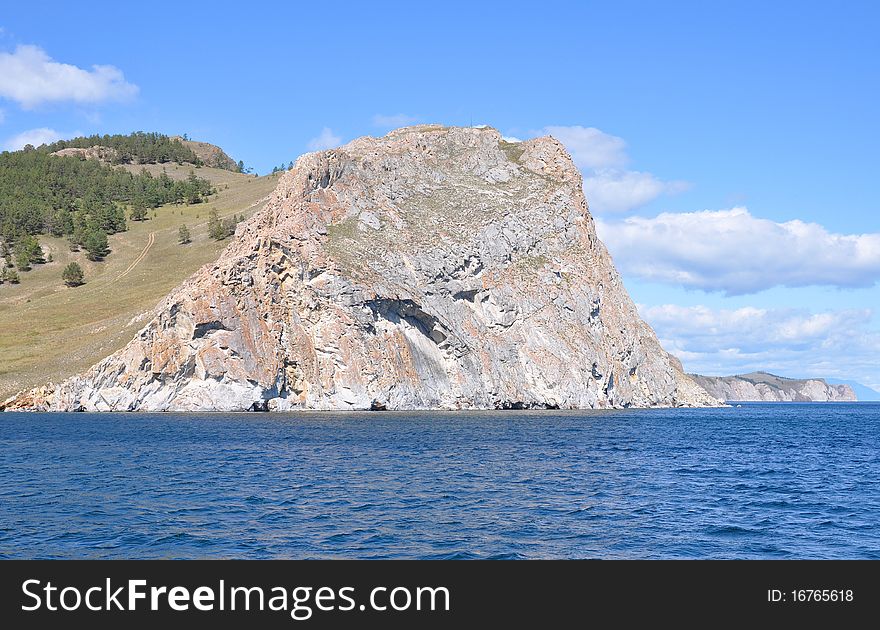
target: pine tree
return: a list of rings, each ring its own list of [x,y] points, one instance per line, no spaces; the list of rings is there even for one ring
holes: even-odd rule
[[[31,235],[26,235],[19,240],[15,246],[17,266],[21,269],[23,267],[17,262],[26,258],[28,267],[32,264],[41,264],[45,262],[44,253],[37,238]]]
[[[87,252],[87,257],[93,261],[98,261],[102,259],[110,253],[110,251],[106,233],[99,229],[93,229],[86,234],[83,245]]]
[[[188,228],[184,223],[179,227],[178,238],[180,244],[188,244],[192,241],[190,232]]]
[[[75,262],[70,262],[65,268],[62,273],[62,278],[65,284],[69,287],[75,287],[84,284],[84,274],[79,264]]]
[[[29,271],[31,268],[30,263],[30,259],[26,251],[19,251],[16,257],[15,262],[16,266],[19,271]]]
[[[224,226],[220,219],[216,210],[211,210],[208,223],[208,232],[209,238],[216,240],[221,240],[226,237]]]
[[[191,205],[202,202],[202,195],[206,196],[214,191],[211,184],[206,180],[197,177],[192,169],[185,182],[185,197],[186,203]]]
[[[130,216],[133,221],[144,221],[147,217],[147,206],[144,199],[142,197],[138,197],[133,200]]]
[[[13,267],[12,253],[9,246],[7,241],[5,239],[0,246],[0,256],[4,259],[5,263],[5,267]]]

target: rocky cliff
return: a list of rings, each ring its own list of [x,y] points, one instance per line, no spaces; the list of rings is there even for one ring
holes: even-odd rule
[[[82,159],[90,159],[110,163],[117,159],[119,154],[117,150],[110,147],[97,145],[87,148],[80,148],[72,147],[61,149],[50,154],[61,157],[78,157]]]
[[[10,401],[6,407],[63,410],[143,410],[567,408],[715,405],[719,403],[683,373],[680,363],[661,348],[652,329],[641,320],[595,230],[581,187],[581,176],[561,144],[549,137],[507,144],[496,130],[422,126],[397,130],[382,138],[360,138],[338,149],[304,155],[280,181],[265,210],[239,225],[234,239],[215,264],[203,268],[158,305],[155,316],[127,346],[79,376]]]
[[[725,401],[736,402],[758,401],[769,402],[798,402],[856,401],[857,397],[849,385],[832,385],[821,379],[791,379],[774,375],[764,372],[754,372],[749,374],[721,377],[711,377],[696,375],[691,375],[693,379],[715,397]]]

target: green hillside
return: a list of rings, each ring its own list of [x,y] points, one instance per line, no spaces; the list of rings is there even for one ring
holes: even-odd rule
[[[263,206],[265,197],[275,188],[279,175],[258,177],[216,168],[195,168],[197,176],[211,181],[217,192],[201,203],[162,206],[148,209],[146,221],[128,221],[128,230],[107,236],[111,253],[101,262],[89,261],[86,251],[71,251],[69,239],[63,236],[37,235],[47,262],[34,265],[32,270],[21,274],[21,284],[0,283],[0,400],[22,389],[61,379],[83,370],[123,346],[148,319],[150,310],[172,289],[201,266],[214,260],[227,242],[208,238],[208,218],[213,209],[222,218],[243,213],[246,218]],[[158,178],[164,169],[173,180],[186,180],[194,165],[162,164],[129,164],[121,166],[136,175],[145,169]],[[70,262],[78,262],[85,274],[85,285],[69,288],[62,282],[62,272]],[[181,224],[188,226],[193,241],[185,246],[178,243]]]

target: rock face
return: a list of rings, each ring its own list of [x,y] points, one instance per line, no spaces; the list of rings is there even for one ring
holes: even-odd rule
[[[116,149],[109,147],[97,145],[87,148],[80,148],[72,147],[61,149],[52,153],[51,155],[63,157],[78,157],[82,159],[89,159],[96,160],[108,163],[112,163],[118,156]]]
[[[821,379],[810,379],[800,380],[781,377],[764,372],[756,372],[742,375],[721,377],[714,377],[691,375],[693,379],[715,397],[730,402],[749,402],[753,401],[774,402],[801,402],[856,401],[857,397],[849,385],[832,385]]]
[[[680,363],[661,348],[652,329],[641,320],[596,232],[582,192],[580,174],[561,145],[550,137],[507,144],[496,130],[421,126],[397,130],[380,139],[364,137],[335,150],[306,154],[282,177],[266,208],[239,226],[234,239],[215,264],[204,267],[158,305],[155,317],[128,346],[26,407],[59,410],[198,410],[552,408],[655,406],[707,406],[720,404],[682,372]]]

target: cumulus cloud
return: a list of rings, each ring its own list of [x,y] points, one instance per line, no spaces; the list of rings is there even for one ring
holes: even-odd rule
[[[551,135],[565,145],[576,165],[583,169],[599,169],[621,167],[626,165],[629,161],[626,151],[626,144],[623,139],[606,133],[596,128],[577,126],[548,126],[538,131],[538,135]]]
[[[63,133],[50,128],[43,127],[29,130],[20,133],[7,139],[4,144],[4,149],[11,151],[19,150],[29,144],[35,147],[45,144],[51,143],[66,137],[74,137],[82,134],[78,132],[70,133]]]
[[[417,121],[418,117],[400,113],[398,114],[388,115],[378,114],[374,115],[372,121],[374,126],[385,128],[396,128],[411,125]]]
[[[873,313],[868,309],[833,310],[815,313],[800,309],[761,308],[713,309],[703,306],[682,306],[668,304],[656,306],[639,306],[640,314],[656,331],[664,348],[680,358],[688,371],[712,375],[725,375],[765,370],[785,376],[802,377],[833,377],[856,380],[873,388],[880,383],[880,365],[876,358],[880,352],[880,333],[871,327]]]
[[[91,70],[86,70],[73,65],[53,61],[40,47],[29,45],[20,45],[11,53],[0,53],[0,98],[5,98],[16,102],[26,109],[32,108],[42,103],[68,101],[80,103],[96,103],[129,99],[137,94],[139,87],[125,81],[124,75],[118,68],[108,65],[93,65]]]
[[[880,279],[880,234],[833,234],[819,224],[796,220],[780,223],[752,216],[746,208],[738,207],[729,210],[682,213],[663,213],[653,218],[631,217],[616,222],[596,221],[598,233],[610,250],[619,269],[626,275],[653,281],[733,295],[751,293],[778,286],[799,287],[817,285],[844,287],[870,287]]]
[[[551,135],[564,144],[574,162],[584,173],[584,189],[591,209],[595,212],[625,212],[642,206],[665,194],[675,194],[688,188],[690,184],[680,181],[663,181],[650,173],[625,169],[631,160],[626,151],[626,142],[621,138],[604,132],[594,127],[572,126],[548,126],[534,132],[533,135]]]
[[[341,144],[341,137],[334,134],[330,128],[324,127],[321,132],[317,137],[311,139],[307,144],[310,151],[320,151],[336,147]]]
[[[662,181],[650,173],[637,171],[625,171],[614,169],[598,169],[584,177],[584,189],[591,208],[597,208],[607,212],[622,212],[642,206],[664,194],[675,194],[686,190],[690,185],[685,181]]]

